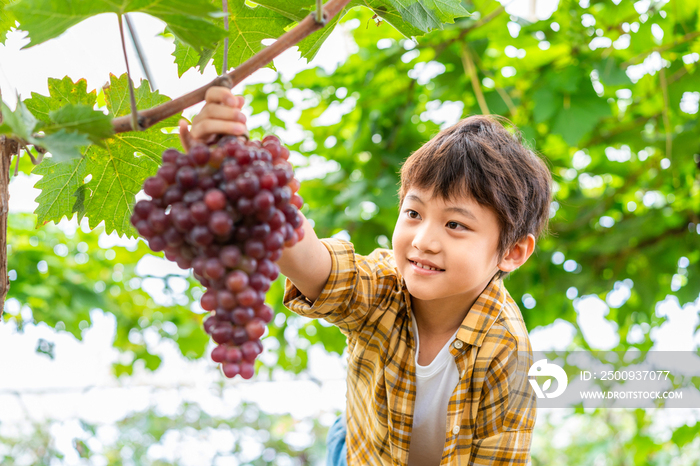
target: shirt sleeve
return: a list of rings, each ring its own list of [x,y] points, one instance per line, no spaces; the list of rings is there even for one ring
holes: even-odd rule
[[[532,355],[528,346],[519,352],[514,339],[506,339],[498,347],[487,372],[483,387],[472,448],[470,466],[486,466],[527,465],[530,461],[530,449],[536,417],[536,399],[527,379],[528,368],[532,365]]]
[[[319,297],[312,303],[287,278],[285,284],[284,305],[293,312],[299,315],[312,318],[322,318],[335,325],[347,336],[361,329],[376,308],[384,301],[390,299],[396,283],[395,269],[390,250],[378,249],[368,256],[355,255],[353,244],[347,241],[332,238],[320,240],[329,251],[332,259],[331,273]]]

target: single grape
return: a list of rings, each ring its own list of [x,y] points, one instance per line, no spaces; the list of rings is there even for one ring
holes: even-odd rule
[[[204,201],[207,207],[212,211],[223,210],[226,206],[227,201],[225,194],[221,190],[215,189],[211,189],[207,191],[204,197]]]
[[[246,362],[241,362],[239,366],[239,373],[242,378],[247,380],[253,377],[255,373],[254,365],[252,363]]]
[[[259,349],[255,341],[251,340],[246,342],[241,345],[241,351],[243,360],[251,363],[254,362],[259,353]]]
[[[166,190],[168,186],[166,180],[158,176],[154,176],[146,179],[143,188],[145,193],[153,198],[158,198],[162,197]]]
[[[189,152],[190,156],[196,164],[201,166],[206,164],[210,158],[210,152],[208,147],[204,144],[197,143],[192,145]]]
[[[250,229],[244,225],[239,225],[236,229],[234,237],[235,241],[239,243],[239,244],[244,242],[251,237],[250,233]]]
[[[247,275],[244,271],[240,270],[235,270],[227,275],[226,280],[226,286],[231,292],[237,293],[245,289],[248,285],[249,280]]]
[[[277,176],[270,172],[266,172],[261,176],[259,177],[261,189],[264,189],[270,191],[278,186],[278,181]]]
[[[194,225],[194,221],[191,214],[188,209],[185,211],[179,211],[173,215],[172,210],[171,215],[173,218],[173,223],[176,228],[181,232],[187,232],[191,230]]]
[[[163,251],[167,244],[166,243],[162,236],[154,236],[148,240],[148,244],[150,248],[151,249],[156,252],[158,252]]]
[[[210,290],[205,292],[200,299],[200,304],[203,309],[208,311],[212,311],[216,309],[217,305],[217,300],[215,291]]]
[[[195,226],[191,231],[190,235],[192,242],[199,246],[206,246],[210,244],[214,239],[213,235],[206,226]]]
[[[255,213],[255,207],[252,200],[248,198],[244,197],[240,197],[236,203],[237,209],[242,215],[249,215]]]
[[[273,189],[273,194],[275,201],[275,206],[279,208],[284,206],[284,205],[288,204],[291,199],[293,193],[289,187],[284,185],[279,188]]]
[[[255,290],[251,287],[247,287],[242,290],[236,294],[236,299],[238,303],[242,306],[253,306],[257,298],[257,294]]]
[[[240,260],[238,265],[238,269],[244,272],[249,275],[256,271],[257,267],[257,260],[248,256],[243,255]]]
[[[217,318],[213,316],[210,316],[206,319],[205,319],[203,324],[205,332],[209,334],[212,330],[215,325],[219,323],[218,322]]]
[[[256,210],[260,211],[269,209],[273,204],[275,200],[273,195],[268,190],[262,190],[256,194],[253,200],[253,204]]]
[[[204,192],[200,189],[196,188],[188,191],[183,195],[183,200],[188,206],[196,202],[203,200],[204,196]]]
[[[283,246],[284,240],[284,235],[279,231],[273,231],[266,237],[264,241],[265,249],[268,251],[273,251],[279,249]]]
[[[245,255],[257,259],[264,259],[266,252],[265,245],[262,240],[255,239],[251,239],[245,242],[244,251]]]
[[[180,152],[174,149],[170,148],[164,151],[162,155],[162,160],[164,164],[169,163],[173,164],[176,163],[177,159],[181,154]]]
[[[279,275],[279,268],[274,262],[267,259],[262,259],[264,260],[259,261],[256,271],[266,276],[269,280],[274,281]]]
[[[236,179],[236,183],[239,190],[245,197],[251,198],[255,196],[258,192],[260,188],[259,178],[249,171],[245,172]]]
[[[274,211],[267,222],[271,230],[279,230],[286,221],[286,218],[283,212],[275,208]]]
[[[233,329],[231,341],[232,341],[234,345],[238,345],[239,346],[249,340],[247,332],[244,327],[239,326],[235,326]]]
[[[154,232],[159,233],[164,231],[169,225],[169,220],[163,209],[157,208],[152,210],[148,217],[148,222]]]
[[[255,315],[253,308],[240,306],[233,309],[231,315],[231,319],[234,324],[239,325],[246,325]]]
[[[233,327],[231,323],[227,322],[219,322],[214,327],[211,334],[214,341],[221,344],[231,341],[233,337]]]
[[[224,211],[215,211],[211,216],[208,224],[211,231],[217,235],[221,236],[225,236],[229,234],[233,228],[233,221],[229,215],[229,214]]]
[[[227,181],[232,181],[236,179],[242,172],[242,168],[233,160],[227,160],[222,166],[223,179]]]
[[[205,202],[201,201],[197,201],[190,206],[190,211],[192,218],[194,222],[200,225],[204,224],[208,222],[210,217],[210,212]]]
[[[217,291],[217,299],[218,303],[223,309],[230,310],[234,309],[237,303],[234,294],[228,290],[224,289]]]
[[[146,200],[139,200],[134,206],[134,213],[138,218],[143,219],[147,218],[150,213],[156,206],[150,201]]]
[[[210,154],[209,165],[216,169],[218,169],[224,160],[226,156],[226,152],[220,147],[216,147],[211,150]]]
[[[266,223],[261,223],[253,226],[250,230],[250,234],[252,238],[257,239],[263,239],[269,234],[271,230],[270,226]]]
[[[157,172],[157,176],[158,176],[164,180],[169,184],[174,184],[176,180],[176,174],[179,168],[173,163],[168,163],[163,165],[159,168]]]
[[[182,245],[184,241],[183,235],[174,227],[169,227],[163,234],[163,238],[166,242],[168,246],[178,247]]]
[[[187,189],[195,187],[197,183],[197,173],[195,169],[188,165],[180,168],[178,171],[176,176],[177,182],[182,188]]]
[[[290,201],[291,204],[295,205],[300,210],[303,204],[303,198],[296,193],[294,193]]]
[[[233,268],[237,265],[241,257],[241,253],[239,248],[233,245],[229,245],[222,248],[220,253],[222,262],[226,267]]]
[[[223,363],[226,359],[227,351],[227,346],[221,345],[219,345],[213,349],[211,353],[211,359],[215,362],[219,363]]]
[[[204,276],[210,279],[217,280],[225,275],[225,269],[219,260],[214,258],[206,260],[204,268]]]
[[[260,291],[265,291],[269,290],[270,286],[270,280],[266,276],[261,273],[255,273],[249,276],[249,286],[254,289]]]
[[[168,205],[172,205],[181,201],[183,197],[183,193],[181,189],[177,186],[172,186],[168,188],[163,196],[163,202]]]
[[[233,346],[227,347],[227,348],[225,360],[230,363],[236,363],[242,360],[242,353],[240,348]]]
[[[264,321],[261,318],[257,317],[249,321],[245,326],[248,336],[251,340],[255,340],[260,338],[264,334],[266,326]]]
[[[260,319],[264,322],[267,323],[271,322],[274,316],[274,312],[271,307],[266,304],[263,304],[255,308],[255,313],[256,317]]]
[[[229,363],[227,362],[222,364],[222,370],[224,374],[227,378],[232,378],[237,375],[241,374],[241,366],[237,363]],[[245,371],[245,375],[249,375],[250,369],[246,367]]]

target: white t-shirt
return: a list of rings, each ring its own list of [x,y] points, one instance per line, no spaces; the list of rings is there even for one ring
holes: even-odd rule
[[[450,338],[431,363],[426,366],[418,365],[419,344],[419,336],[416,322],[412,315],[413,330],[416,342],[416,397],[411,440],[408,461],[408,466],[438,466],[441,462],[446,436],[446,424],[448,403],[459,381],[459,372],[454,358],[450,352],[449,347],[456,337],[457,332]]]

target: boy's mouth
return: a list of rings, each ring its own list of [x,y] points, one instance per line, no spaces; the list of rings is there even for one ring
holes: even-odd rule
[[[409,259],[408,261],[415,266],[426,270],[437,271],[444,271],[444,269],[442,269],[417,262]]]

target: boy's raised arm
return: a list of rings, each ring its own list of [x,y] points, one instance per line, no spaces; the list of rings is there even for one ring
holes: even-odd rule
[[[299,291],[311,301],[315,301],[321,293],[330,275],[332,263],[330,253],[317,236],[310,223],[303,215],[304,238],[292,247],[284,249],[281,257],[277,263],[282,274],[289,278]]]

